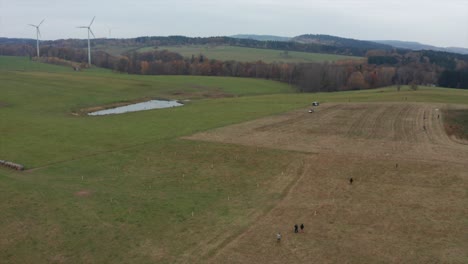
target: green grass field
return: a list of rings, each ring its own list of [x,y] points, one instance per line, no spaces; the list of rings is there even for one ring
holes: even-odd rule
[[[0,159],[23,163],[28,171],[18,172],[0,167],[0,258],[3,263],[146,263],[201,262],[219,248],[224,241],[246,229],[258,215],[272,207],[284,194],[288,183],[280,176],[299,160],[300,153],[234,145],[183,140],[179,138],[194,133],[308,106],[311,101],[332,102],[408,101],[468,104],[468,92],[462,90],[421,87],[418,91],[410,91],[406,86],[398,93],[395,88],[338,93],[298,94],[285,84],[263,80],[188,76],[134,76],[97,69],[75,73],[71,69],[31,62],[25,58],[0,57]],[[89,107],[136,100],[143,98],[191,99],[184,107],[99,117],[75,116],[71,113]]]
[[[137,50],[141,47],[135,46],[120,46],[114,45],[116,46],[100,45],[95,45],[93,48],[93,50],[98,51],[103,51],[108,53],[114,56],[118,56],[123,54],[124,53],[135,50]]]
[[[209,46],[203,45],[199,46],[194,45],[190,46],[163,46],[159,47],[159,50],[169,50],[180,54],[186,57],[190,57],[193,55],[197,56],[202,53],[206,58],[227,61],[232,60],[246,62],[253,62],[261,60],[261,61],[269,63],[274,62],[288,62],[292,63],[309,62],[322,62],[329,61],[327,62],[342,60],[360,60],[365,58],[358,57],[338,55],[289,51],[287,56],[284,55],[284,51],[268,49],[259,49],[243,47],[227,46]],[[149,51],[154,49],[153,47],[149,47],[138,50],[141,51]]]

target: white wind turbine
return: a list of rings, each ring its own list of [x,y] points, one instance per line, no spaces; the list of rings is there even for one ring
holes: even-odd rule
[[[112,30],[113,28],[109,26],[107,26],[108,30],[108,38],[111,38],[112,34],[111,36]]]
[[[95,39],[95,36],[91,29],[91,25],[93,24],[95,18],[94,16],[89,26],[81,26],[77,28],[84,28],[88,29],[88,64],[90,68],[91,66],[91,55],[90,38],[90,32]]]
[[[41,35],[40,30],[39,28],[44,21],[46,19],[43,19],[38,25],[28,24],[28,25],[36,28],[37,42],[37,56],[39,59],[40,55],[39,42],[39,38]]]
[[[107,24],[108,32],[108,38],[112,38],[112,30],[119,29],[119,27],[112,27],[108,25]]]

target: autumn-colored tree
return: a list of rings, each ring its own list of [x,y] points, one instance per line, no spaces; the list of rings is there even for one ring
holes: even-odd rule
[[[281,81],[290,82],[291,72],[292,66],[291,66],[288,64],[285,63],[280,66],[280,79]]]
[[[327,73],[327,75],[330,80],[328,87],[326,87],[326,91],[330,91],[328,92],[343,90],[346,86],[347,77],[345,68],[346,67],[333,64],[329,64],[325,69]]]
[[[141,61],[140,66],[141,70],[141,74],[145,75],[149,74],[149,62],[145,61]]]
[[[172,66],[173,72],[170,74],[183,75],[188,73],[187,66],[188,63],[182,60],[172,61]]]
[[[128,72],[129,66],[129,59],[127,57],[123,56],[119,59],[119,60],[117,64],[116,65],[115,70],[121,72]]]
[[[222,76],[222,69],[223,69],[222,65],[223,63],[221,61],[213,60],[209,63],[211,63],[211,74],[215,76]]]
[[[356,71],[351,74],[348,79],[347,84],[348,89],[356,90],[361,89],[365,89],[367,88],[367,84],[366,83],[363,75],[360,71]]]
[[[393,84],[393,80],[396,73],[396,71],[395,67],[379,67],[377,70],[377,87],[381,87],[388,86]]]
[[[150,63],[150,70],[151,74],[158,75],[160,75],[164,74],[164,66],[162,61],[158,60]]]
[[[301,92],[317,92],[321,91],[322,85],[322,80],[323,68],[321,64],[315,63],[310,64],[305,64],[301,65],[299,70],[300,72],[297,83]]]
[[[377,71],[375,68],[374,70],[368,71],[365,72],[364,76],[365,82],[369,84],[369,88],[375,88],[377,87],[378,79]]]

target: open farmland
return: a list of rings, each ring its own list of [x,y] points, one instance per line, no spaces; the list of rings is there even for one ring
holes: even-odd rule
[[[263,80],[185,76],[133,76],[96,69],[74,73],[70,69],[31,62],[26,59],[0,57],[0,158],[24,164],[27,170],[20,173],[0,166],[0,259],[5,263],[122,263],[285,262],[418,263],[434,262],[465,263],[467,258],[467,206],[466,145],[445,135],[435,109],[467,109],[468,92],[460,90],[421,87],[417,92],[404,87],[399,93],[395,88],[338,93],[294,94],[288,85]],[[98,117],[76,114],[82,109],[154,98],[190,100],[183,107]],[[307,107],[314,99],[325,103],[313,114],[306,113]],[[293,236],[292,224],[306,224],[306,233]],[[276,244],[275,235],[280,230],[283,234],[281,245]],[[347,182],[348,176],[356,179],[352,187]]]
[[[394,263],[427,263],[435,260],[446,263],[465,263],[468,259],[467,223],[468,153],[468,142],[451,139],[446,135],[440,117],[444,104],[366,103],[352,104],[324,104],[312,115],[303,110],[248,122],[194,135],[191,139],[244,145],[254,147],[289,150],[304,153],[304,158],[299,175],[283,200],[242,234],[234,239],[212,259],[212,263],[373,263],[377,262]],[[306,233],[294,234],[291,227],[295,224],[305,223]],[[283,240],[278,244],[274,239],[274,233],[283,232]],[[347,182],[351,176],[354,180],[353,186]],[[459,106],[466,111],[468,106]]]
[[[262,61],[267,63],[278,62],[289,62],[293,63],[308,62],[319,62],[345,60],[361,60],[365,58],[349,56],[329,54],[315,53],[288,51],[286,55],[284,51],[269,49],[260,49],[243,47],[229,46],[192,45],[190,46],[162,46],[157,48],[160,50],[167,50],[178,53],[186,57],[197,56],[202,54],[209,59],[213,59],[225,61],[233,60],[237,61],[248,62]],[[138,50],[141,51],[149,51],[154,49],[149,47]]]

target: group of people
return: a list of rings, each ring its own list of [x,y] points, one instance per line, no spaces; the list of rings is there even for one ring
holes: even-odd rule
[[[294,233],[299,233],[299,227],[300,229],[301,234],[303,231],[304,233],[304,224],[301,224],[300,227],[296,224],[294,226]],[[279,231],[277,234],[277,242],[280,242],[282,237],[281,233]]]
[[[294,226],[294,233],[299,233],[299,228],[301,233],[304,232],[304,224],[302,224],[299,226],[296,223]],[[280,242],[282,237],[281,233],[279,231],[277,234],[277,242]],[[349,184],[351,184],[352,185],[354,181],[353,177],[349,178]],[[396,164],[396,168],[398,168],[398,164]]]

